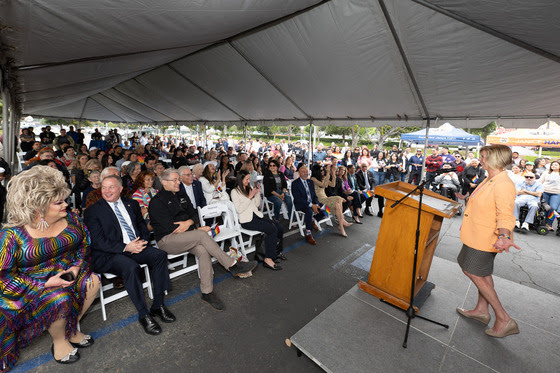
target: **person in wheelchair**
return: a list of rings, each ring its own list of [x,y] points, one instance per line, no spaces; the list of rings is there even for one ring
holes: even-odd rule
[[[453,170],[449,172],[445,172],[437,176],[434,180],[434,185],[439,186],[439,191],[442,196],[456,200],[455,193],[459,191],[459,187],[462,186],[458,176]],[[451,169],[452,167],[450,163],[445,163],[442,167],[442,169]]]
[[[516,184],[516,193],[514,213],[516,220],[516,227],[529,231],[529,225],[534,223],[534,220],[538,210],[541,197],[544,191],[544,186],[535,179],[535,174],[531,172],[527,172],[524,176],[525,180]],[[520,213],[520,209],[523,205],[528,207],[528,212],[526,215],[522,224],[519,220]]]

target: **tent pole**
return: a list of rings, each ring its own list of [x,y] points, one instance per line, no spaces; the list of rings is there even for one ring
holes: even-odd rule
[[[245,150],[247,150],[247,135],[248,125],[246,122],[244,125],[244,142]]]
[[[203,128],[204,134],[205,148],[206,152],[208,150],[207,133],[207,126],[205,121],[204,123],[204,130]]]
[[[314,127],[312,122],[311,120],[310,125],[308,151],[309,154],[308,159],[308,167],[310,170],[310,166],[312,162],[313,150],[313,133]]]
[[[427,118],[426,129],[425,140],[424,147],[422,167],[421,177],[421,181],[425,179],[425,167],[427,154],[428,142],[430,123],[430,119],[429,117]],[[435,124],[437,127],[438,118],[437,116],[435,120]]]

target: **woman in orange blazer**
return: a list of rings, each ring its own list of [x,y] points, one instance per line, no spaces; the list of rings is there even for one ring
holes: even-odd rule
[[[465,317],[474,319],[487,325],[490,321],[489,306],[492,306],[496,316],[496,320],[493,327],[485,330],[487,335],[499,338],[519,333],[518,325],[505,311],[495,291],[492,276],[494,259],[497,253],[508,252],[510,247],[520,248],[514,244],[511,235],[516,222],[513,213],[516,193],[514,184],[508,176],[504,168],[512,162],[512,153],[509,147],[502,145],[492,145],[481,148],[480,155],[481,166],[488,172],[488,177],[473,192],[470,196],[465,210],[460,236],[463,246],[457,260],[466,276],[473,282],[478,289],[479,293],[478,301],[474,309],[468,311],[458,307],[456,311]]]

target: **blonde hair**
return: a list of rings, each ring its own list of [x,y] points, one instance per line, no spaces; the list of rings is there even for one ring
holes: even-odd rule
[[[18,227],[34,223],[38,216],[44,216],[53,201],[64,200],[69,196],[70,190],[67,186],[63,174],[59,171],[47,166],[36,166],[28,170],[24,171],[12,178],[8,185],[7,191],[6,206],[8,213],[6,227]]]
[[[489,167],[493,169],[500,170],[504,169],[512,163],[512,151],[508,146],[500,144],[493,144],[491,145],[484,146],[480,149],[480,153],[486,152],[486,155],[484,161]]]

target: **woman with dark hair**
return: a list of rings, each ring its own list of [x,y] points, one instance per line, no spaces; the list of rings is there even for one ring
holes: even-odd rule
[[[239,217],[239,222],[244,229],[253,230],[265,233],[265,252],[264,256],[260,253],[256,253],[255,258],[257,260],[263,261],[263,267],[273,270],[280,270],[283,268],[276,264],[277,259],[287,260],[283,253],[283,228],[281,224],[270,219],[265,218],[259,208],[261,203],[260,194],[260,187],[258,183],[256,188],[251,188],[250,183],[250,174],[243,170],[239,170],[236,180],[237,185],[231,193],[231,197]]]
[[[323,167],[315,163],[312,167],[312,174],[311,179],[314,184],[315,192],[318,198],[319,202],[327,206],[334,214],[338,221],[338,226],[340,234],[344,237],[348,237],[344,228],[353,224],[347,222],[343,216],[343,204],[346,200],[339,196],[334,196],[326,197],[325,188],[329,186],[333,187],[336,186],[336,180],[335,176],[336,170],[336,164],[332,164],[325,167],[327,175],[323,176]]]
[[[134,182],[132,187],[134,191],[131,198],[135,200],[139,203],[142,215],[148,226],[148,228],[151,232],[153,230],[151,226],[148,211],[148,207],[151,200],[159,191],[153,187],[155,174],[150,171],[141,171],[136,178]]]
[[[80,153],[88,155],[89,153],[89,151],[87,146],[88,145],[82,144],[79,146],[78,153]]]
[[[31,150],[34,142],[35,142],[35,136],[31,134],[31,133],[28,128],[23,128],[20,137],[20,147],[22,152],[27,152]]]
[[[235,186],[235,178],[234,173],[235,173],[233,165],[230,163],[229,156],[225,154],[220,157],[220,163],[218,167],[218,171],[223,175],[227,175],[225,180],[227,189],[232,190]]]
[[[480,159],[481,167],[488,172],[488,178],[478,186],[470,196],[465,211],[460,233],[460,238],[463,244],[462,248],[457,258],[458,263],[466,276],[474,283],[478,290],[478,300],[476,306],[470,310],[456,308],[457,312],[464,317],[473,319],[482,323],[488,325],[491,319],[489,311],[489,305],[494,311],[496,320],[492,328],[486,328],[485,333],[491,337],[500,338],[520,332],[517,324],[504,309],[498,297],[492,276],[496,254],[508,252],[511,247],[520,248],[514,244],[511,236],[516,220],[514,216],[514,210],[516,191],[515,187],[505,171],[506,167],[511,164],[512,154],[510,148],[504,145],[491,145],[480,148]]]
[[[66,199],[70,192],[61,172],[45,166],[37,166],[16,176],[9,183],[7,199],[8,214],[6,228],[0,231],[0,246],[2,250],[0,257],[0,371],[9,371],[16,363],[21,349],[47,330],[52,339],[51,353],[57,363],[68,364],[77,362],[80,358],[79,349],[91,346],[95,342],[91,336],[83,334],[78,327],[79,321],[92,303],[99,289],[100,281],[90,268],[90,240],[88,231],[79,217],[66,211]]]
[[[110,166],[115,166],[114,161],[113,155],[111,154],[104,154],[101,160],[102,169],[103,169]]]
[[[262,173],[261,162],[260,162],[258,157],[254,157],[252,160],[254,171],[257,172],[257,175],[262,175]]]
[[[279,162],[273,159],[268,162],[268,170],[264,175],[263,184],[265,197],[274,204],[274,219],[279,220],[280,216],[280,212],[283,203],[285,203],[288,211],[288,216],[291,215],[293,204],[291,196],[287,192],[287,183],[283,174],[279,172]]]
[[[402,169],[402,160],[400,159],[399,158],[397,153],[393,153],[390,155],[390,159],[387,163],[386,168],[386,178],[389,182],[398,181],[400,180],[400,176]]]
[[[341,161],[341,165],[345,167],[348,167],[348,165],[355,165],[356,163],[356,161],[354,160],[352,151],[349,149],[347,150],[346,150],[343,157]]]
[[[381,185],[385,183],[386,179],[386,164],[385,153],[382,151],[378,151],[376,159],[373,160],[371,164],[373,169],[374,180],[377,185]]]
[[[177,169],[182,166],[186,165],[186,159],[183,155],[183,151],[179,148],[175,148],[173,152],[172,161],[171,161],[173,168]]]
[[[279,171],[284,174],[285,177],[290,180],[293,180],[296,172],[296,169],[294,165],[293,158],[292,156],[288,156],[280,167]]]
[[[337,171],[337,177],[335,190],[337,195],[341,197],[346,199],[348,205],[352,211],[352,216],[354,221],[358,224],[363,224],[359,220],[359,216],[361,216],[361,202],[360,197],[357,191],[352,190],[348,182],[348,174],[346,166],[338,166]]]

